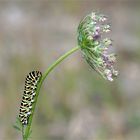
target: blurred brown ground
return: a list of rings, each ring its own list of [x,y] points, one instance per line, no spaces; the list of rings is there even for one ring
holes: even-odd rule
[[[19,105],[23,92],[25,76],[32,70],[41,70],[43,73],[47,67],[62,54],[74,47],[77,43],[76,36],[77,27],[81,18],[92,11],[98,11],[107,15],[108,15],[112,24],[112,32],[111,37],[114,41],[115,51],[118,55],[118,66],[120,73],[119,77],[112,83],[110,83],[101,78],[96,72],[92,71],[89,67],[83,60],[80,51],[75,53],[67,59],[53,71],[45,82],[40,94],[33,122],[32,135],[31,140],[140,140],[140,38],[140,1],[130,0],[131,1],[121,0],[63,0],[0,0],[0,140],[21,140],[20,134],[11,127],[14,124],[19,111]]]

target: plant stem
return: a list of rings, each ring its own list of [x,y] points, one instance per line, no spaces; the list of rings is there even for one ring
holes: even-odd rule
[[[29,136],[31,132],[30,128],[31,130],[31,127],[32,121],[36,105],[39,93],[44,80],[45,80],[49,73],[60,63],[66,58],[73,53],[79,49],[79,46],[76,47],[67,52],[55,61],[45,72],[42,76],[42,79],[41,77],[39,84],[38,82],[38,86],[36,92],[36,96],[35,101],[33,105],[32,112],[31,116],[29,117],[28,124],[25,129],[25,131],[24,129],[25,133],[23,131],[24,135],[23,133],[24,137],[24,139],[22,140],[28,140]]]

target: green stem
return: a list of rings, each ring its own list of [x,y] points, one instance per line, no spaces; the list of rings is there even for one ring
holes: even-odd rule
[[[43,83],[43,82],[51,71],[61,62],[70,55],[79,49],[79,46],[78,46],[74,48],[69,51],[56,60],[45,72],[42,76],[42,78],[41,78],[36,91],[36,96],[35,101],[33,105],[32,112],[31,116],[29,118],[28,125],[26,127],[24,131],[26,132],[24,133],[23,131],[24,135],[23,133],[24,137],[24,139],[22,140],[28,140],[30,133],[31,126],[34,113],[38,97],[41,87]]]

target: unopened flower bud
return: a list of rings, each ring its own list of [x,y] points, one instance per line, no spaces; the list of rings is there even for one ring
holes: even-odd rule
[[[116,58],[114,54],[108,54],[108,50],[112,45],[112,40],[109,38],[105,38],[105,35],[112,30],[110,29],[111,25],[107,23],[107,17],[104,15],[98,14],[94,12],[92,12],[92,13],[86,16],[80,23],[78,27],[78,41],[79,47],[80,47],[84,57],[90,66],[100,74],[106,79],[110,81],[113,81],[113,77],[118,75],[118,73],[115,69],[114,71],[114,63],[116,62]]]

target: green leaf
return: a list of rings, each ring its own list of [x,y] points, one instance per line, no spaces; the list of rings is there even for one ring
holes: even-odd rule
[[[17,125],[13,125],[13,126],[16,130],[21,131],[21,130]]]
[[[14,123],[13,128],[15,128],[17,130],[22,132],[22,125],[18,116],[16,119],[15,125]]]

